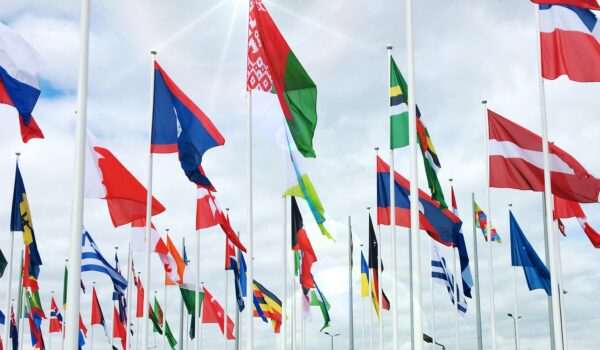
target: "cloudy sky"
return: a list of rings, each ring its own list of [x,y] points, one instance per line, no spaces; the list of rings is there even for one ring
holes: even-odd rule
[[[246,241],[245,100],[247,1],[238,0],[205,1],[111,0],[92,2],[88,127],[143,182],[147,175],[149,116],[150,49],[158,50],[157,59],[179,86],[205,111],[226,138],[226,145],[207,152],[203,165],[218,190],[220,205],[231,208],[232,223]],[[331,232],[336,236],[336,244],[323,240],[304,205],[302,210],[319,259],[312,271],[333,308],[330,332],[340,333],[335,345],[346,349],[349,341],[347,283],[347,216],[351,216],[356,244],[367,240],[367,206],[375,206],[375,146],[385,147],[388,141],[387,43],[393,44],[396,61],[403,72],[407,69],[404,1],[273,0],[265,2],[284,36],[319,88],[319,122],[314,140],[318,159],[304,162],[324,204]],[[473,247],[470,193],[485,207],[483,116],[480,100],[488,99],[490,108],[536,132],[540,132],[534,16],[532,5],[526,0],[453,1],[420,0],[415,3],[416,96],[443,165],[439,176],[449,196],[448,178],[453,177],[470,253]],[[42,96],[34,113],[47,138],[21,143],[15,109],[0,105],[0,150],[0,223],[6,230],[0,237],[0,248],[6,253],[16,151],[22,152],[20,167],[24,177],[43,263],[40,281],[44,306],[49,309],[50,290],[61,296],[63,263],[67,255],[73,176],[73,136],[76,105],[79,15],[78,2],[18,0],[0,3],[0,20],[17,31],[37,49],[46,61],[41,73]],[[282,202],[280,196],[284,181],[283,155],[260,122],[278,116],[255,114],[254,165],[255,278],[281,297],[282,291]],[[568,340],[572,349],[595,349],[599,341],[600,313],[598,255],[575,221],[566,220],[568,238],[561,238]],[[594,173],[600,173],[598,119],[600,84],[576,84],[563,78],[546,84],[550,137]],[[513,349],[512,320],[507,317],[515,300],[510,259],[507,204],[513,203],[513,212],[536,250],[544,255],[541,194],[493,189],[491,217],[505,243],[494,247],[497,334],[499,349]],[[158,229],[169,228],[175,243],[185,237],[190,255],[194,259],[195,188],[185,177],[174,154],[155,156],[154,194],[168,209],[154,220]],[[522,271],[516,273],[522,349],[549,349],[547,303],[544,291],[528,292]],[[120,258],[125,261],[130,228],[112,228],[104,201],[86,199],[84,224],[109,259],[118,245]],[[223,234],[214,228],[201,233],[201,279],[220,301],[224,301]],[[400,349],[410,349],[407,279],[407,229],[398,229]],[[447,349],[454,349],[454,314],[443,286],[434,285],[437,336]],[[489,255],[479,239],[484,346],[490,347]],[[429,240],[424,234],[422,240],[424,331],[431,334],[431,291],[428,278]],[[316,309],[306,327],[306,349],[325,349],[328,339],[319,333],[322,318]],[[462,348],[474,349],[476,338],[473,300],[467,315],[459,321]],[[87,273],[82,276],[88,288],[96,281],[105,315],[109,318],[111,286],[105,276]],[[269,325],[256,321],[256,348],[275,348],[277,340]],[[167,317],[175,334],[178,330],[178,291],[168,288]],[[204,348],[213,350],[223,343],[216,324],[204,327]],[[152,287],[161,301],[164,297],[159,259],[152,257]],[[361,348],[363,323],[359,296],[354,297],[356,347]],[[384,263],[391,267],[390,228],[381,228]],[[584,206],[592,225],[600,226],[600,209],[592,204]],[[408,152],[396,151],[397,170],[407,175]],[[386,349],[391,349],[391,315],[384,314]],[[82,314],[87,323],[91,296],[82,294]],[[99,329],[95,335],[95,348],[110,348]],[[391,296],[392,277],[386,269],[384,287]],[[144,256],[135,254],[135,264],[140,270]],[[358,271],[354,271],[354,288],[358,291]],[[4,309],[5,276],[0,293]],[[16,255],[23,245],[18,233]],[[442,253],[450,258],[451,250],[443,248]],[[389,160],[389,151],[382,151],[383,158]]]

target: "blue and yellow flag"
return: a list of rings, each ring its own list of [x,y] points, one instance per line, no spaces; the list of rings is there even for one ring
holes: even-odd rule
[[[361,297],[368,297],[369,295],[369,269],[366,260],[362,251],[361,252]]]
[[[25,188],[18,165],[17,163],[16,170],[12,206],[10,230],[14,232],[19,231],[23,233],[24,244],[29,246],[31,270],[39,272],[39,267],[42,263],[40,255],[38,251],[33,227],[32,220]],[[38,278],[37,273],[33,275],[36,279]]]

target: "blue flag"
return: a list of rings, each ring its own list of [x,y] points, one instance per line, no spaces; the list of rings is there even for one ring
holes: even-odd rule
[[[124,295],[127,287],[127,281],[116,269],[112,267],[99,251],[99,249],[88,232],[84,231],[82,238],[82,255],[81,272],[93,271],[105,274],[111,279],[116,292]]]
[[[245,297],[247,296],[247,268],[245,260],[242,252],[238,250],[239,271],[239,281],[241,288],[242,296]]]
[[[510,213],[510,233],[512,266],[522,266],[527,282],[529,290],[540,289],[544,289],[549,297],[551,293],[550,272],[535,251],[523,233],[511,211]]]

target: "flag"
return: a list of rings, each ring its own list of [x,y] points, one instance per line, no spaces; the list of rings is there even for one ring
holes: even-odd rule
[[[477,228],[480,228],[483,234],[486,241],[488,240],[488,227],[487,216],[484,211],[480,208],[476,202],[473,202],[475,219],[475,224]],[[496,230],[490,222],[489,229],[492,233],[492,242],[496,241],[498,243],[503,243],[499,235]]]
[[[81,270],[82,272],[93,271],[107,275],[111,279],[115,291],[124,295],[127,287],[127,280],[116,271],[106,260],[102,255],[89,233],[84,230],[82,238],[82,255]]]
[[[297,148],[304,157],[317,157],[313,148],[313,138],[317,122],[316,104],[317,100],[317,87],[299,61],[280,32],[261,0],[251,0],[249,8],[248,36],[247,79],[247,90],[260,90],[267,93],[276,93],[284,116]]]
[[[600,234],[588,223],[587,218],[579,203],[559,198],[561,197],[554,196],[554,220],[558,221],[559,227],[564,236],[565,232],[564,227],[560,219],[565,218],[570,218],[575,217],[592,244],[596,248],[600,248]]]
[[[432,253],[431,270],[432,268],[431,277],[436,282],[445,285],[449,295],[452,304],[455,305],[455,287],[458,292],[458,312],[463,316],[467,313],[467,303],[460,287],[456,283],[453,275],[448,268],[445,258],[440,257],[435,241],[431,244]]]
[[[146,226],[146,222],[145,218],[141,218],[143,219],[136,220],[131,223],[131,252],[145,252],[145,242]],[[151,228],[150,232],[151,240],[151,250],[156,253],[163,254],[167,254],[168,252],[167,246],[156,229],[153,223],[151,223]]]
[[[511,254],[512,266],[522,266],[528,286],[529,290],[540,289],[544,289],[549,297],[551,293],[550,273],[525,236],[512,213],[510,213]]]
[[[157,323],[161,330],[163,327],[164,319],[164,315],[161,307],[158,301],[155,296],[154,301],[154,307],[153,311],[155,318],[156,316]],[[156,332],[157,330],[155,329],[154,331]]]
[[[178,152],[182,169],[190,181],[206,188],[212,187],[210,181],[201,170],[202,157],[208,149],[225,144],[225,140],[218,130],[204,113],[171,79],[155,60],[154,65],[154,103],[151,138],[151,153],[173,153]]]
[[[114,301],[118,301],[118,307],[121,323],[126,322],[126,303],[127,303],[125,294],[118,290],[115,286],[112,298]],[[120,267],[117,253],[115,250],[115,270],[122,278],[123,276]]]
[[[1,309],[0,312],[0,324],[2,325],[6,325],[6,317],[2,311]]]
[[[12,106],[18,111],[20,128],[22,140],[26,143],[33,138],[45,138],[32,115],[32,112],[37,102],[41,92],[40,90],[38,74],[43,62],[37,51],[28,44],[19,34],[0,22],[0,103]]]
[[[11,305],[10,320],[10,333],[9,335],[11,339],[12,345],[12,349],[18,349],[18,345],[19,341],[18,342],[19,337],[17,323],[15,319],[15,316],[13,307]]]
[[[239,282],[242,296],[245,297],[247,296],[247,266],[242,252],[238,250],[238,254],[239,274]]]
[[[303,220],[295,198],[296,197],[291,197],[291,208],[292,250],[300,251],[301,255],[301,264],[300,283],[303,289],[315,288],[315,284],[311,274],[312,266],[317,260],[317,258],[303,224]]]
[[[86,141],[85,186],[84,194],[86,198],[92,198],[105,199],[112,222],[115,227],[130,223],[136,220],[145,219],[146,215],[147,190],[113,154],[110,150],[102,146],[93,134],[88,129]],[[152,197],[152,216],[157,215],[167,210],[160,202]]]
[[[92,287],[92,304],[90,326],[97,325],[101,325],[108,339],[108,333],[106,323],[103,314],[96,292],[95,287]]]
[[[279,298],[278,298],[261,284],[254,280],[253,287],[253,297],[255,305],[255,318],[257,313],[264,319],[270,319],[273,327],[274,333],[279,333],[282,321],[282,304]]]
[[[1,249],[0,250],[0,278],[2,277],[6,268],[8,264],[8,263]]]
[[[198,186],[198,191],[196,217],[196,229],[198,230],[208,228],[218,224],[221,228],[229,240],[237,247],[246,253],[246,249],[231,226],[227,217],[218,204],[213,191]]]
[[[165,285],[179,285],[181,282],[185,268],[185,264],[182,259],[180,254],[168,235],[166,236],[168,253],[164,254],[158,253],[164,269],[165,273]]]
[[[153,332],[158,333],[162,335],[162,330],[161,321],[160,323],[156,313],[153,309],[151,305],[149,305],[149,318],[151,321],[153,325]],[[156,304],[156,299],[155,302]]]
[[[79,328],[82,332],[85,337],[87,337],[87,328],[86,328],[82,318],[80,313],[79,316]]]
[[[420,228],[428,232],[429,235],[437,241],[445,245],[449,246],[453,244],[454,238],[460,231],[462,224],[461,220],[448,209],[443,209],[438,202],[434,200],[422,190],[419,190],[419,206]],[[378,224],[386,225],[390,225],[390,167],[379,157],[377,157],[377,216]],[[409,197],[410,185],[409,181],[398,173],[394,171],[395,195],[395,221],[397,226],[410,228],[410,201]]]
[[[137,276],[137,283],[136,304],[136,318],[142,318],[143,316],[143,311],[144,291],[143,284],[142,284],[140,276]]]
[[[225,266],[225,270],[229,270],[233,271],[234,283],[235,287],[236,299],[240,312],[244,310],[245,304],[242,295],[242,288],[240,284],[239,274],[240,274],[238,263],[236,256],[235,248],[232,242],[226,239],[226,244],[225,259],[226,257]]]
[[[461,270],[462,289],[466,297],[472,298],[471,289],[473,285],[473,280],[470,268],[469,262],[469,258],[465,240],[462,231],[462,226],[460,230],[455,236],[453,244],[458,252]],[[452,213],[459,217],[456,201],[454,190],[453,186],[451,186],[451,191]]]
[[[369,269],[363,253],[361,250],[361,297],[368,297],[369,293]]]
[[[32,223],[32,219],[25,188],[18,164],[17,163],[16,169],[12,205],[10,230],[15,232],[20,231],[23,235],[24,244],[29,247],[29,252],[31,271],[34,271],[33,276],[37,279],[39,271],[39,268],[42,264],[41,258],[39,253]],[[0,22],[0,34],[2,30],[2,25]]]
[[[122,320],[116,307],[113,307],[113,328],[112,337],[117,339],[121,339],[122,349],[126,350],[126,342],[127,334]]]
[[[379,317],[379,280],[378,267],[379,261],[378,242],[375,233],[372,220],[369,213],[369,227],[368,266],[371,270],[372,281],[371,282],[371,296],[374,308]],[[390,305],[389,300],[382,290],[382,295],[383,299],[382,304],[384,310],[390,310]],[[381,273],[384,269],[383,262],[381,262]]]
[[[544,187],[542,141],[541,137],[513,122],[488,109],[489,138],[490,187],[499,188],[509,188],[544,192]],[[599,201],[600,187],[600,180],[588,172],[576,159],[549,141],[551,186],[552,193],[561,198],[582,203],[595,203]]]
[[[168,322],[165,319],[165,334],[170,347],[174,350],[177,344],[177,342],[175,338],[170,329]],[[183,327],[183,325],[180,326]]]
[[[217,323],[220,328],[222,333],[224,333],[224,327],[225,317],[227,320],[227,339],[235,339],[234,332],[235,325],[229,316],[224,314],[223,308],[207,289],[203,286],[203,291],[205,295],[205,299],[203,300],[207,302],[203,304],[202,313],[202,323]]]
[[[318,306],[322,313],[323,319],[324,319],[324,323],[320,331],[322,331],[329,326],[330,322],[330,317],[329,312],[330,306],[328,302],[315,282],[315,289],[311,291],[311,295],[310,306]]]
[[[390,57],[390,107],[391,111],[390,122],[390,148],[393,149],[404,147],[409,144],[408,120],[408,88],[405,80],[392,57]],[[428,184],[434,200],[438,201],[443,209],[447,208],[442,189],[437,176],[437,172],[441,167],[438,157],[418,107],[416,107],[417,121],[417,141],[420,146],[421,153],[423,157]]]
[[[51,306],[49,326],[49,333],[58,333],[62,332],[63,323],[63,319],[61,314],[53,297],[51,297]]]
[[[567,75],[570,80],[581,82],[600,82],[600,38],[598,34],[599,28],[596,16],[590,9],[600,10],[595,0],[552,0],[548,1],[533,1],[539,4],[539,18],[541,53],[542,76],[547,79],[553,80],[563,75]]]
[[[29,323],[30,334],[31,336],[32,347],[44,350],[45,346],[42,333],[41,326],[42,319],[38,313],[34,311],[29,310],[27,316]]]

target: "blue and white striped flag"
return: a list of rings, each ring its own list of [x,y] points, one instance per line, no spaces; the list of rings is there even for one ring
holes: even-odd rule
[[[119,293],[124,294],[127,287],[127,280],[114,269],[101,254],[97,246],[88,232],[84,231],[82,239],[82,253],[81,272],[94,271],[108,275],[112,280],[115,290]]]
[[[436,243],[432,241],[432,277],[435,282],[445,285],[449,294],[451,302],[454,306],[454,278],[447,266],[445,258],[440,257]],[[464,316],[467,311],[467,303],[459,284],[458,289],[458,310],[460,314]]]

